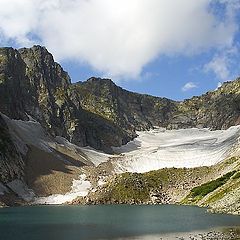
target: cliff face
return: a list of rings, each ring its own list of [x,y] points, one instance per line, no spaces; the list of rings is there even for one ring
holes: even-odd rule
[[[30,92],[29,94],[30,89],[30,85],[28,80],[25,74],[25,70],[26,66],[20,55],[18,51],[11,48],[0,48],[0,111],[5,114],[12,118],[19,119],[26,119],[27,117],[25,111],[28,108],[26,107],[31,105],[32,99]]]
[[[215,91],[209,92],[201,96],[178,102],[163,98],[129,92],[115,85],[111,80],[107,79],[92,78],[84,82],[80,82],[73,85],[71,87],[75,93],[75,101],[86,110],[105,118],[129,132],[133,132],[136,130],[146,130],[154,126],[164,127],[168,129],[174,129],[195,127],[202,128],[209,128],[213,130],[220,129],[226,129],[232,126],[240,124],[240,79],[230,82],[224,83],[223,86]]]
[[[0,116],[0,183],[7,183],[14,180],[15,179],[19,179],[23,178],[24,174],[24,168],[25,164],[23,158],[23,154],[18,150],[11,137],[8,126],[7,125],[1,115]]]
[[[29,92],[32,96],[33,100],[31,103],[32,107],[26,109],[26,112],[41,123],[51,134],[62,135],[66,135],[68,126],[65,124],[71,114],[69,110],[66,105],[69,104],[67,96],[67,90],[70,83],[70,79],[67,73],[63,70],[59,64],[55,63],[52,56],[45,48],[39,46],[35,46],[29,49],[24,48],[19,50],[19,53],[25,65],[24,73],[27,80],[30,86]],[[65,114],[61,113],[65,112]]]

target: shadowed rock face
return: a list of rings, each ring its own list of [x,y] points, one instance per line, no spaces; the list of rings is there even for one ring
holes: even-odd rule
[[[20,152],[16,147],[12,139],[7,125],[1,115],[0,116],[0,183],[6,183],[15,179],[20,179],[23,177],[24,173],[24,168],[25,164],[23,160],[23,156]]]
[[[12,118],[19,119],[27,119],[25,112],[27,106],[31,103],[32,99],[31,94],[29,94],[30,86],[29,82],[25,74],[25,70],[26,66],[20,55],[18,51],[11,48],[0,48],[0,112],[4,113]]]
[[[145,130],[149,129],[155,125],[158,126],[166,127],[176,107],[176,102],[165,98],[154,97],[149,95],[135,93],[127,91],[116,85],[109,79],[91,78],[85,82],[80,82],[73,85],[72,87],[76,93],[81,106],[85,109],[106,118],[122,128],[130,131],[139,130]]]
[[[124,129],[145,130],[155,126],[165,127],[168,129],[174,129],[198,127],[199,128],[209,128],[213,130],[222,129],[226,129],[232,126],[240,124],[240,79],[231,82],[227,82],[221,87],[215,91],[209,92],[201,96],[178,102],[163,98],[129,92],[115,85],[112,81],[107,79],[92,78],[87,81],[82,83],[78,83],[74,85],[79,94],[81,106],[89,111],[94,112],[105,117],[119,125]]]

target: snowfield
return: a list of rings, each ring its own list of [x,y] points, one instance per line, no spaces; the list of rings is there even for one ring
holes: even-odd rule
[[[138,137],[122,147],[113,147],[114,152],[116,153],[115,158],[111,158],[111,161],[115,168],[116,173],[131,172],[136,172],[141,173],[159,169],[172,167],[181,168],[185,167],[189,168],[203,166],[208,166],[216,164],[232,154],[235,145],[239,144],[240,136],[240,126],[235,126],[225,130],[211,131],[207,129],[198,129],[194,128],[190,129],[171,130],[167,130],[159,128],[149,131],[138,132]],[[73,181],[72,191],[63,195],[55,195],[44,198],[38,199],[36,203],[47,204],[60,204],[74,199],[74,197],[81,196],[86,196],[88,191],[90,191],[91,184],[80,177],[80,181],[74,180]],[[105,160],[112,155],[101,155],[95,150],[86,148],[85,154],[97,165]],[[103,185],[105,181],[99,181],[98,186]]]
[[[32,145],[42,150],[56,155],[56,161],[68,162],[66,158],[59,156],[57,150],[75,157],[88,166],[97,166],[104,162],[111,161],[116,173],[131,172],[136,172],[141,173],[164,168],[176,167],[177,168],[188,168],[213,165],[232,155],[236,145],[240,144],[240,125],[232,127],[226,130],[211,131],[207,129],[198,129],[194,128],[190,129],[170,130],[159,128],[149,131],[137,132],[138,137],[124,146],[112,148],[115,154],[111,155],[96,150],[89,147],[80,147],[68,142],[65,138],[61,137],[52,138],[48,136],[40,124],[32,119],[30,121],[12,120],[2,115],[7,123],[16,146],[22,154],[26,154],[28,150],[27,146]],[[86,196],[89,191],[93,191],[90,181],[86,180],[86,175],[82,174],[78,179],[73,179],[71,191],[65,194],[57,194],[46,197],[36,197],[32,191],[27,188],[26,184],[18,180],[8,183],[8,187],[18,195],[29,201],[34,198],[36,204],[62,204],[73,200],[79,196]],[[4,194],[7,190],[0,182],[0,195]],[[100,186],[105,183],[105,178],[99,180],[98,185]]]
[[[225,130],[211,131],[207,129],[198,129],[194,128],[190,129],[170,130],[166,130],[158,128],[150,131],[138,132],[138,137],[134,140],[123,146],[118,148],[112,148],[115,152],[122,155],[120,159],[114,163],[116,172],[118,173],[127,172],[136,172],[141,173],[159,169],[172,167],[181,168],[185,167],[188,168],[213,165],[230,156],[234,145],[239,143],[240,131],[240,126],[235,126]]]
[[[7,186],[16,194],[23,199],[28,202],[33,200],[35,196],[34,192],[30,189],[29,188],[26,183],[20,180],[16,179],[11,182],[7,183]]]

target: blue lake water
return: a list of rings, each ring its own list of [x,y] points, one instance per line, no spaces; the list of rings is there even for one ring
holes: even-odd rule
[[[206,209],[197,208],[197,207],[169,205],[143,206],[115,205],[98,205],[96,206],[42,206],[26,207],[6,208],[0,209],[0,239],[9,240],[71,240],[111,239],[128,239],[169,233],[188,232],[206,230],[214,228],[229,226],[240,226],[240,216],[235,216],[220,214],[211,214],[206,212]]]

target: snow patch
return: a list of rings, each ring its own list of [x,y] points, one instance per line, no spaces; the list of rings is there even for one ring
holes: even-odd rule
[[[69,149],[73,150],[71,151],[79,150],[78,153],[78,155],[80,151],[82,153],[81,156],[85,161],[90,162],[95,166],[97,166],[102,163],[108,161],[110,157],[114,157],[112,155],[104,153],[104,152],[94,149],[88,146],[89,147],[82,147],[76,146],[76,145],[71,143],[66,139],[62,137],[58,136],[56,138],[57,143],[62,145]]]
[[[108,160],[111,155],[103,153],[103,152],[93,149],[89,147],[80,147],[75,145],[71,143],[66,139],[58,136],[54,139],[48,136],[46,132],[41,125],[41,124],[29,116],[28,116],[30,120],[26,121],[20,120],[13,120],[9,118],[3,114],[1,114],[8,126],[10,130],[12,138],[13,138],[16,145],[21,153],[26,154],[28,150],[27,145],[32,145],[46,152],[53,152],[53,149],[57,149],[57,145],[62,145],[72,151],[76,153],[84,160],[86,164],[92,164],[98,166],[100,163],[108,161]]]
[[[102,163],[105,162],[106,162],[110,159],[108,158],[114,157],[113,155],[109,154],[107,154],[98,150],[94,149],[90,147],[81,147],[81,151],[85,154],[86,154],[89,160],[96,166],[97,166]]]
[[[7,124],[10,130],[12,137],[16,140],[16,144],[19,149],[22,153],[24,150],[25,154],[27,152],[27,148],[23,146],[26,146],[26,144],[35,146],[47,152],[51,152],[52,151],[48,143],[49,142],[51,141],[44,130],[39,122],[32,120],[27,121],[10,119],[6,116],[2,114],[2,116]]]
[[[28,202],[32,201],[35,196],[35,195],[31,189],[29,189],[27,185],[23,181],[16,179],[17,180],[13,180],[13,181],[6,184],[11,190],[24,200]]]
[[[172,130],[156,129],[149,131],[137,132],[138,137],[124,146],[118,148],[114,147],[113,150],[122,156],[119,160],[114,162],[116,173],[129,172],[137,172],[141,173],[168,167],[169,168],[173,167],[182,168],[186,167],[188,168],[214,165],[229,156],[233,147],[238,141],[240,134],[240,126],[235,126],[225,130],[211,131],[207,129],[195,129],[197,128],[188,129]]]
[[[51,204],[55,205],[62,204],[68,202],[69,202],[80,196],[84,197],[85,196],[87,195],[91,187],[91,185],[90,181],[86,180],[86,176],[87,175],[84,174],[80,175],[78,180],[73,180],[72,187],[71,191],[65,194],[64,195],[60,194],[51,195],[47,197],[40,197],[35,199],[34,203],[37,204]]]

